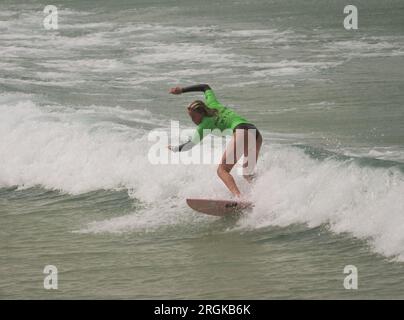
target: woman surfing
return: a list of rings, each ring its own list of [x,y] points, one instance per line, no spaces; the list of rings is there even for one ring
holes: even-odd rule
[[[241,193],[237,186],[233,177],[230,172],[242,155],[244,156],[243,171],[243,177],[250,183],[254,177],[253,173],[262,143],[262,137],[256,126],[238,114],[233,110],[224,106],[218,102],[214,93],[208,84],[200,84],[182,88],[178,87],[169,89],[171,94],[179,94],[198,91],[204,92],[205,98],[205,102],[198,100],[192,102],[187,109],[188,113],[192,120],[197,126],[196,131],[192,139],[178,146],[168,146],[169,149],[175,152],[188,150],[200,142],[204,137],[204,130],[210,130],[219,129],[222,133],[229,132],[233,135],[230,142],[229,142],[218,166],[217,173],[220,178],[235,197],[240,198]]]

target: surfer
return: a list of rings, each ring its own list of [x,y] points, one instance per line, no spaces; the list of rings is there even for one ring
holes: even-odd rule
[[[206,84],[200,84],[182,88],[180,87],[171,88],[169,93],[177,95],[188,92],[193,92],[197,91],[204,92],[205,98],[205,102],[198,100],[193,101],[187,108],[188,113],[192,120],[197,126],[196,131],[192,139],[178,146],[168,146],[169,149],[175,152],[189,150],[204,138],[204,130],[211,130],[218,129],[225,133],[230,131],[232,135],[231,141],[228,144],[217,169],[217,174],[234,196],[240,198],[241,194],[230,172],[242,155],[244,155],[243,172],[243,177],[250,183],[254,178],[253,170],[254,170],[263,139],[256,126],[238,114],[233,110],[224,106],[219,102],[210,86]]]

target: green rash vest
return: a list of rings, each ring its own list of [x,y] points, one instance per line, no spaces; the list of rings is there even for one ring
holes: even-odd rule
[[[219,103],[213,91],[210,89],[205,91],[205,98],[206,104],[208,108],[217,110],[218,112],[217,116],[207,117],[209,116],[204,116],[201,123],[197,126],[196,131],[191,140],[192,143],[197,144],[209,133],[216,133],[219,129],[222,135],[231,135],[233,131],[236,126],[242,123],[251,123],[231,109],[226,107]],[[204,130],[208,130],[204,134]],[[215,130],[215,131],[211,132],[211,130]]]

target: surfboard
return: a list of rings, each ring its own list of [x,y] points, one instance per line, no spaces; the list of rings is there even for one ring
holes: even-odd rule
[[[219,216],[223,216],[240,212],[243,210],[248,209],[253,207],[253,203],[249,202],[230,200],[203,199],[186,199],[187,204],[193,209],[199,212],[204,213],[210,215]]]

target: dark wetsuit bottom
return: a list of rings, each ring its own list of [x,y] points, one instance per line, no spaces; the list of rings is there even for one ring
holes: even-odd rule
[[[238,129],[244,129],[251,130],[249,129],[256,130],[256,139],[261,136],[260,132],[259,131],[255,125],[250,123],[242,123],[238,125],[233,129],[233,132]]]

